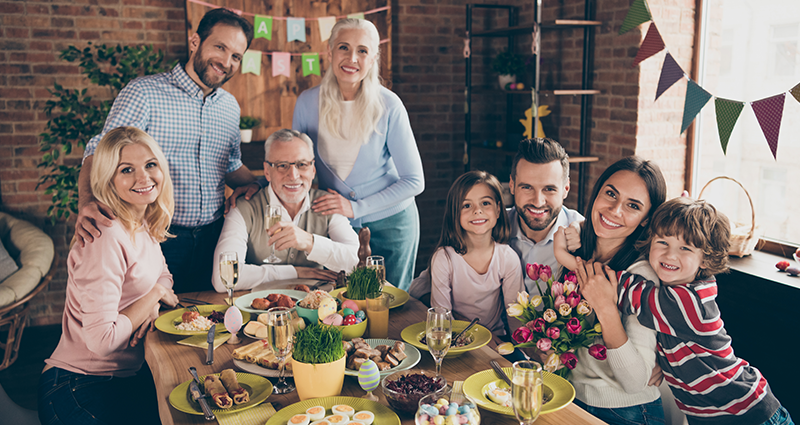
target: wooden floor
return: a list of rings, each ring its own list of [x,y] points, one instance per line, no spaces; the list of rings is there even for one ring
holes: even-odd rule
[[[50,326],[26,327],[23,333],[18,360],[8,368],[0,372],[0,384],[12,400],[23,408],[37,411],[37,389],[40,375],[44,365],[44,360],[50,356],[58,344],[61,334],[61,325],[52,325]]]

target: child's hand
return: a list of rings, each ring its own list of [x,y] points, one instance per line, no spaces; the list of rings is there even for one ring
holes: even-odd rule
[[[553,243],[554,255],[559,264],[569,270],[574,270],[577,265],[575,261],[576,257],[572,255],[568,249],[568,240],[566,234],[566,228],[560,225],[554,234]]]
[[[662,382],[664,377],[663,372],[661,368],[657,362],[652,371],[650,379],[648,381],[648,386],[656,386],[656,387],[660,386]]]
[[[581,246],[580,231],[580,222],[577,221],[572,223],[564,229],[564,233],[566,240],[566,249],[570,252],[574,252],[578,250]]]
[[[577,278],[582,294],[599,316],[604,313],[611,314],[617,314],[617,302],[618,298],[617,289],[618,284],[616,273],[607,266],[598,262],[584,262],[580,257],[576,257],[577,264],[576,273]]]

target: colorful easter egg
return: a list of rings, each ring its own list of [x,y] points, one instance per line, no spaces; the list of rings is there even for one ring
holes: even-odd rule
[[[345,318],[346,317],[350,315],[354,315],[354,310],[350,308],[345,307],[344,309],[343,307],[342,314]]]
[[[348,308],[354,311],[354,312],[359,311],[359,308],[356,302],[348,299],[349,300],[345,300],[342,304],[342,308]]]
[[[341,326],[343,321],[343,317],[340,315],[336,313],[334,313],[324,318],[322,321],[325,325]]]
[[[320,303],[318,310],[318,319],[322,320],[329,316],[333,314],[337,311],[337,306],[336,301],[332,298],[323,298]]]
[[[362,310],[358,310],[360,311],[355,311],[355,316],[362,321],[366,318],[366,313]]]
[[[227,309],[224,318],[224,323],[225,327],[230,333],[235,334],[240,330],[243,324],[243,317],[241,312],[236,306],[232,306]]]
[[[361,366],[358,373],[358,383],[364,391],[374,391],[380,384],[380,373],[375,362],[371,360],[366,360]]]

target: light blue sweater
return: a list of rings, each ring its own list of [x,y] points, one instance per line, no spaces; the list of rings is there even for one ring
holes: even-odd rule
[[[295,105],[292,128],[306,134],[313,140],[320,189],[325,190],[331,188],[350,200],[355,218],[350,220],[353,227],[361,227],[365,224],[391,216],[405,209],[413,202],[413,198],[424,190],[424,179],[422,163],[406,110],[398,96],[382,86],[380,94],[383,98],[386,109],[368,143],[361,146],[358,156],[351,172],[344,181],[334,172],[319,154],[318,145],[319,115],[319,95],[320,87],[316,86],[301,93]]]

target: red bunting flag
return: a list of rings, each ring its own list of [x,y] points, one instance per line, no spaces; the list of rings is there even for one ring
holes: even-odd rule
[[[782,117],[785,100],[785,92],[778,95],[752,102],[752,107],[757,119],[766,138],[774,158],[777,159],[777,148]]]
[[[651,22],[646,36],[633,62],[632,67],[636,66],[643,61],[659,52],[665,48],[665,45],[656,27],[655,22]]]

